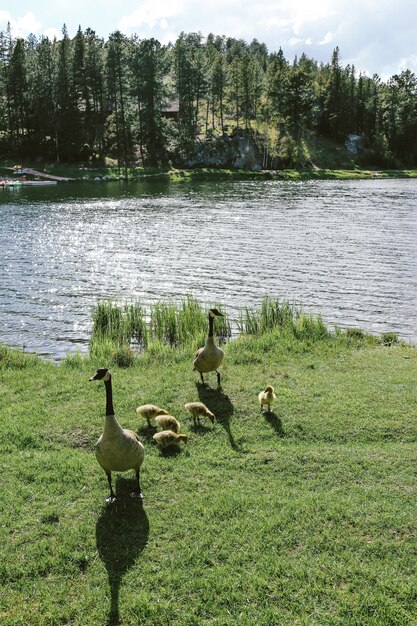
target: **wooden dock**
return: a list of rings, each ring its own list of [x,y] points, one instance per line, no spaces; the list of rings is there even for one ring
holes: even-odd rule
[[[52,175],[48,174],[29,168],[23,168],[17,172],[21,175],[30,175],[49,180],[60,182],[65,182],[76,181],[76,178],[71,178]]]

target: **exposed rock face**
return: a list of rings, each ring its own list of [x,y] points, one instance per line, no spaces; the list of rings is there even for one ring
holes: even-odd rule
[[[258,149],[254,140],[250,134],[242,129],[235,129],[231,136],[224,134],[223,136],[213,140],[208,140],[199,144],[193,156],[187,163],[187,167],[210,167],[257,170],[261,170],[261,161]]]
[[[345,146],[348,152],[353,155],[357,155],[361,152],[363,145],[363,139],[361,135],[353,134],[348,134],[345,142]]]
[[[243,133],[235,133],[232,139],[232,144],[234,148],[235,158],[232,167],[238,169],[261,170],[261,163],[259,153],[256,144],[250,135],[247,133],[241,132]]]

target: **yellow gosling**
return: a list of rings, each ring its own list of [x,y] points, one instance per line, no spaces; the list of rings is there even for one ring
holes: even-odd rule
[[[157,444],[161,448],[165,448],[174,445],[179,445],[180,441],[188,442],[188,435],[184,434],[178,434],[170,430],[166,430],[164,431],[158,432],[153,435],[153,439]]]
[[[185,404],[185,408],[192,416],[194,421],[194,425],[199,424],[200,422],[200,418],[209,418],[213,424],[216,416],[210,411],[206,405],[201,402],[195,401],[197,402],[190,402]]]
[[[194,369],[200,373],[201,381],[204,385],[203,373],[206,373],[216,371],[218,388],[220,385],[220,379],[221,377],[218,369],[222,362],[223,361],[224,353],[214,342],[214,321],[215,317],[223,317],[223,314],[215,308],[210,309],[208,317],[209,321],[209,330],[205,345],[196,352],[193,363]]]
[[[139,498],[143,497],[140,487],[140,469],[144,459],[144,447],[135,432],[122,428],[115,416],[112,399],[112,383],[110,371],[106,368],[99,368],[94,376],[89,379],[90,381],[97,380],[103,380],[105,385],[106,393],[106,414],[103,433],[98,440],[96,446],[96,457],[98,462],[105,472],[107,477],[110,490],[110,496],[105,500],[110,504],[117,499],[112,487],[112,477],[111,475],[113,471],[126,471],[130,469],[135,469],[137,483],[135,492],[131,493],[131,497]]]
[[[263,406],[267,405],[268,409],[268,412],[270,412],[272,403],[276,400],[276,394],[274,393],[274,389],[272,385],[267,385],[264,391],[261,391],[258,395],[258,399],[262,413]]]
[[[161,415],[169,415],[168,411],[157,406],[152,404],[145,404],[137,407],[136,411],[141,417],[145,418],[151,427],[151,420],[155,420],[156,416]]]
[[[169,430],[173,432],[178,434],[180,431],[180,424],[174,416],[168,415],[159,415],[155,417],[155,422],[160,430],[165,431]]]

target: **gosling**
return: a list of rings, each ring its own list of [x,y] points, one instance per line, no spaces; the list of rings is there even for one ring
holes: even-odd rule
[[[185,409],[193,416],[194,425],[200,424],[200,417],[204,418],[208,417],[213,424],[216,416],[210,411],[206,405],[201,402],[190,402],[185,404]]]
[[[166,431],[170,430],[171,431],[178,434],[180,431],[180,424],[174,416],[168,415],[159,415],[155,417],[155,424],[159,427],[161,431]]]
[[[153,435],[153,439],[157,444],[161,448],[166,448],[173,445],[179,445],[180,441],[188,442],[188,435],[184,434],[178,434],[170,430],[167,430],[158,432]]]
[[[145,404],[137,407],[136,412],[141,416],[147,420],[149,426],[151,426],[151,420],[155,420],[156,416],[161,415],[169,415],[168,411],[157,406],[152,404]]]
[[[260,405],[261,413],[265,404],[269,408],[267,409],[270,413],[272,404],[276,399],[276,394],[274,393],[274,389],[272,385],[267,385],[264,391],[261,391],[258,396],[258,400]]]

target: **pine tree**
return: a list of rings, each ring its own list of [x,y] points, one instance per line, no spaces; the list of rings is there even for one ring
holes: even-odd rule
[[[139,131],[138,136],[143,162],[149,165],[156,165],[160,162],[166,161],[166,128],[161,115],[162,106],[166,98],[166,88],[164,84],[164,79],[167,69],[166,53],[159,42],[154,39],[146,39],[140,42],[135,41],[134,52],[131,61],[132,65],[133,89],[137,101],[138,121]]]
[[[107,59],[106,63],[107,77],[107,88],[112,104],[115,133],[114,137],[117,156],[118,168],[123,164],[125,176],[127,179],[127,169],[129,158],[132,154],[130,142],[130,131],[126,114],[127,110],[128,90],[128,78],[129,78],[127,61],[128,53],[128,43],[127,39],[119,30],[110,35],[107,45]]]

